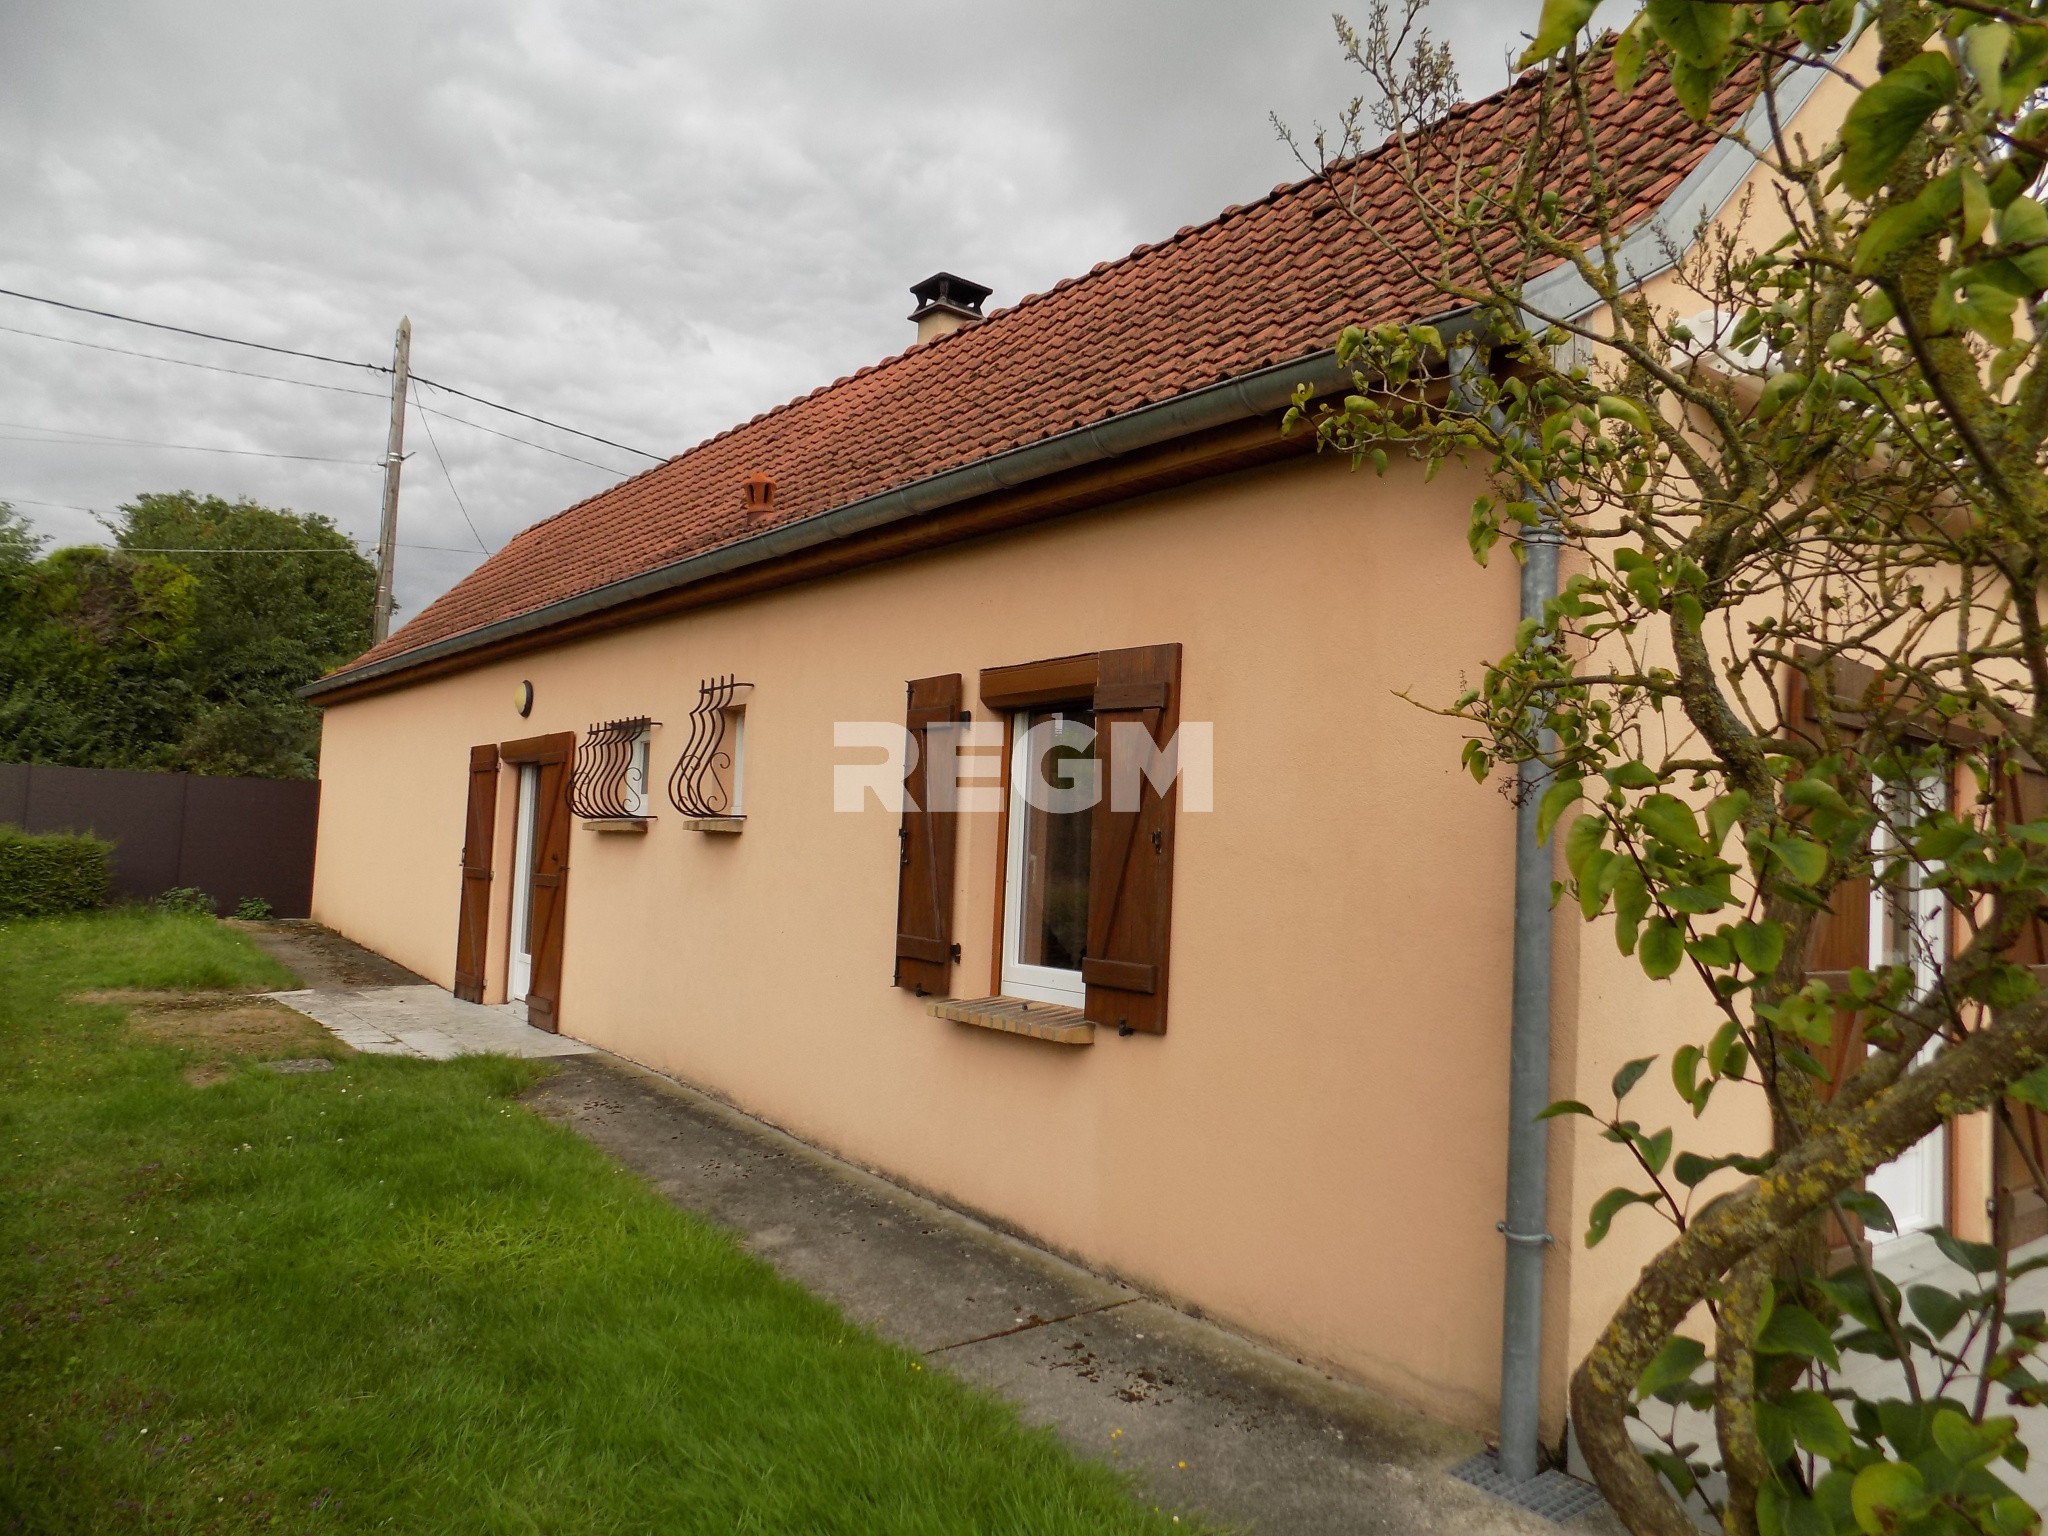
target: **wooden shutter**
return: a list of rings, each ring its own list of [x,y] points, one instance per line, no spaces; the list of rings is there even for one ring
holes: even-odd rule
[[[916,760],[906,777],[906,795],[899,832],[899,880],[893,984],[922,996],[950,997],[951,966],[957,950],[950,936],[957,842],[957,815],[951,808],[935,814],[927,787],[929,727],[957,724],[962,708],[963,678],[957,673],[909,682],[905,724],[915,744]]]
[[[1086,1017],[1098,1024],[1136,1032],[1163,1033],[1166,1029],[1176,797],[1171,784],[1163,796],[1141,775],[1137,809],[1118,811],[1113,805],[1115,734],[1118,723],[1140,723],[1159,747],[1172,741],[1179,725],[1181,649],[1178,643],[1099,652],[1094,705],[1104,793],[1094,812],[1091,833],[1088,934],[1082,966]]]
[[[1807,963],[1809,979],[1825,980],[1838,995],[1846,991],[1851,970],[1869,965],[1871,887],[1868,878],[1860,876],[1839,883],[1831,894],[1829,909],[1820,915],[1810,931]],[[1820,1061],[1826,1073],[1822,1094],[1830,1100],[1867,1055],[1860,1010],[1846,1009],[1836,1012],[1832,1037]],[[1791,674],[1788,715],[1796,731],[1820,747],[1819,718],[1800,674]],[[1828,1269],[1840,1269],[1854,1263],[1849,1237],[1838,1217],[1831,1212],[1823,1219]],[[1853,743],[1855,732],[1838,707],[1837,724],[1844,737]],[[1849,1223],[1858,1237],[1863,1236],[1861,1222],[1852,1216]],[[1843,685],[1845,692],[1862,685],[1859,677]]]
[[[2024,1139],[2036,1165],[2048,1170],[2048,1117],[2031,1107],[2008,1099],[2004,1105],[2013,1131],[2009,1133],[2002,1124],[1995,1133],[1996,1241],[2012,1246],[2048,1234],[2048,1203],[2044,1203],[2020,1148],[2014,1145],[2013,1133]],[[2009,764],[1999,780],[1999,814],[2005,823],[2034,821],[2048,815],[2048,776],[2033,767]],[[2036,976],[2048,983],[2048,919],[2038,913],[2005,956],[2014,963],[2037,968]]]
[[[539,754],[527,760],[538,763],[530,936],[532,963],[527,1000],[528,1022],[534,1027],[552,1032],[560,1031],[560,1000],[566,915],[566,890],[572,814],[568,796],[575,745],[573,732],[545,737]]]
[[[457,997],[472,1002],[482,1001],[487,947],[499,762],[496,745],[473,746],[469,764],[465,834],[461,863],[461,880],[454,992]]]

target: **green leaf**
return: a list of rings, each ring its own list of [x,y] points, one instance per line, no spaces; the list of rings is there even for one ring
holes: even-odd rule
[[[1758,419],[1768,421],[1791,400],[1806,389],[1808,382],[1807,375],[1797,371],[1784,371],[1771,376],[1761,392],[1756,410]]]
[[[1887,1461],[1871,1464],[1857,1473],[1851,1492],[1851,1505],[1857,1525],[1867,1536],[1886,1536],[1921,1514],[1929,1503],[1921,1474],[1913,1467],[1904,1463]]]
[[[1907,1303],[1914,1317],[1926,1327],[1933,1338],[1939,1340],[1955,1328],[1965,1314],[1965,1305],[1954,1294],[1929,1285],[1913,1285],[1906,1289]]]
[[[1970,72],[1986,96],[1995,101],[2002,94],[2002,76],[2005,59],[2012,40],[2012,29],[2000,22],[1988,22],[1972,27],[1964,33],[1960,43],[1960,50]]]
[[[1629,1061],[1615,1073],[1611,1085],[1613,1094],[1617,1101],[1623,1100],[1656,1060],[1654,1055]]]
[[[1736,8],[1719,0],[1649,0],[1644,9],[1650,24],[1679,60],[1700,69],[1710,69],[1726,60],[1736,24]]]
[[[1598,7],[1599,0],[1544,0],[1535,36],[1517,63],[1517,69],[1525,69],[1564,50],[1588,23]]]
[[[1583,869],[1590,856],[1602,849],[1608,828],[1606,818],[1597,814],[1578,817],[1568,830],[1564,846],[1566,865],[1575,878],[1584,879]]]
[[[1661,1393],[1688,1381],[1706,1359],[1706,1347],[1697,1339],[1674,1335],[1645,1369],[1636,1386],[1636,1395],[1639,1400],[1657,1397]]]
[[[1589,1214],[1586,1244],[1588,1248],[1595,1246],[1606,1236],[1615,1215],[1622,1209],[1631,1204],[1654,1204],[1656,1197],[1652,1194],[1644,1194],[1624,1188],[1615,1188],[1602,1195],[1594,1204]]]
[[[1799,1445],[1813,1454],[1834,1461],[1841,1461],[1853,1452],[1853,1437],[1836,1404],[1825,1393],[1815,1390],[1787,1393],[1778,1405]]]
[[[1862,91],[1848,109],[1840,134],[1843,151],[1840,180],[1852,195],[1866,198],[1878,191],[1908,143],[1938,109],[1955,97],[1958,83],[1956,71],[1945,53],[1929,50],[1884,75]]]
[[[1785,930],[1782,924],[1772,921],[1757,922],[1745,920],[1734,928],[1733,943],[1737,957],[1751,972],[1760,977],[1773,975],[1782,959],[1785,941]]]
[[[1997,233],[2000,244],[2010,246],[2032,246],[2048,241],[2048,210],[2032,196],[2022,195],[2015,198],[2000,211],[1997,218]]]
[[[2033,1071],[2010,1085],[2007,1090],[2007,1096],[2048,1113],[2048,1065]]]
[[[1647,52],[1643,18],[1639,16],[1617,38],[1612,51],[1612,65],[1615,87],[1623,97],[1631,96],[1638,82]]]
[[[1662,782],[1660,776],[1646,764],[1638,760],[1631,760],[1612,769],[1604,770],[1604,776],[1612,787],[1627,789],[1651,788]]]
[[[1634,1143],[1652,1175],[1661,1173],[1669,1157],[1673,1139],[1673,1131],[1667,1127],[1651,1136],[1637,1136]]]
[[[1639,959],[1646,976],[1653,980],[1664,979],[1676,972],[1684,958],[1683,932],[1670,920],[1660,915],[1650,919],[1640,936]]]
[[[1674,94],[1687,114],[1696,121],[1704,122],[1711,115],[1713,91],[1721,79],[1716,68],[1691,64],[1684,60],[1673,58],[1670,77]]]
[[[1974,1423],[1960,1410],[1945,1408],[1935,1414],[1932,1426],[1933,1438],[1941,1453],[1960,1468],[1982,1467],[2000,1456],[2016,1431],[2016,1420],[2004,1417],[1987,1419],[1981,1425]]]
[[[1787,1491],[1776,1480],[1764,1484],[1758,1491],[1757,1518],[1759,1536],[1833,1536],[1833,1521],[1816,1501]],[[1764,1405],[1759,1405],[1760,1416]]]
[[[1648,415],[1639,404],[1624,397],[1612,395],[1600,395],[1597,404],[1597,416],[1601,419],[1616,419],[1622,421],[1646,437],[1651,435],[1651,423]]]
[[[1809,839],[1797,835],[1772,839],[1767,846],[1796,882],[1805,886],[1811,886],[1825,876],[1828,864],[1827,848]]]
[[[1997,1268],[1997,1249],[1990,1244],[1966,1241],[1955,1237],[1943,1228],[1935,1227],[1929,1233],[1939,1250],[1954,1263],[1977,1274],[1990,1274]]]
[[[1729,832],[1746,812],[1751,800],[1745,791],[1735,790],[1715,798],[1707,808],[1709,851],[1718,852],[1725,841]]]
[[[1536,828],[1536,836],[1539,844],[1546,843],[1560,815],[1581,797],[1583,789],[1582,779],[1574,778],[1558,779],[1546,789],[1539,804]]]
[[[1675,1051],[1671,1070],[1674,1086],[1679,1095],[1698,1112],[1700,1106],[1699,1069],[1703,1061],[1703,1054],[1699,1046],[1687,1043]],[[1677,1167],[1683,1170],[1686,1158],[1693,1154],[1681,1154]],[[1682,1170],[1679,1176],[1683,1182]]]
[[[1617,944],[1623,955],[1633,954],[1639,928],[1650,907],[1650,897],[1646,881],[1634,857],[1623,857],[1615,876],[1614,891]]]
[[[1541,1121],[1571,1115],[1580,1115],[1595,1119],[1599,1118],[1590,1107],[1580,1101],[1570,1100],[1562,1100],[1551,1104],[1537,1115],[1536,1120]]]
[[[1886,1233],[1896,1233],[1896,1222],[1886,1203],[1878,1196],[1866,1190],[1844,1191],[1836,1197],[1836,1204],[1857,1217],[1867,1228]]]
[[[1853,809],[1834,786],[1823,776],[1816,774],[1797,779],[1788,785],[1785,792],[1786,801],[1792,805],[1811,810],[1822,810],[1846,817],[1854,814]]]
[[[1783,1354],[1822,1360],[1832,1368],[1839,1368],[1839,1356],[1827,1328],[1810,1312],[1798,1305],[1786,1303],[1776,1307],[1757,1338],[1756,1347],[1758,1353]]]
[[[1706,845],[1691,808],[1683,801],[1672,795],[1659,793],[1646,798],[1636,808],[1636,820],[1656,838],[1675,849],[1690,852],[1705,852]]]

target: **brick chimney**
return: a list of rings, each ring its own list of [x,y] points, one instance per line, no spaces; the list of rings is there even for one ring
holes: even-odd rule
[[[923,343],[978,322],[983,318],[982,305],[993,290],[946,272],[938,272],[912,287],[911,292],[919,303],[909,318],[917,324],[917,342]]]

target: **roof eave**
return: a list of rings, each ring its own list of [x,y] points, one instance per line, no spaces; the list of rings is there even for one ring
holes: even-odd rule
[[[1350,384],[1350,374],[1328,348],[1024,445],[759,533],[365,665],[337,671],[301,689],[300,696],[316,701],[327,694],[386,679],[475,650],[545,631],[576,619],[745,568],[786,558],[837,540],[938,511],[984,496],[1284,409],[1303,384],[1315,395]]]

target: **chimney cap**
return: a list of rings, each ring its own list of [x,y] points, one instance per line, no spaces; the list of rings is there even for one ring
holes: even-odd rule
[[[919,306],[908,318],[918,320],[932,312],[949,312],[967,319],[982,319],[982,305],[994,290],[942,270],[912,286],[911,291]]]

